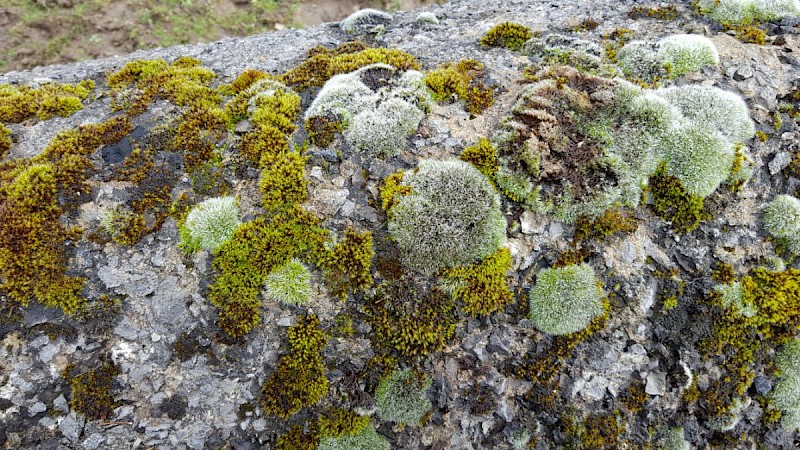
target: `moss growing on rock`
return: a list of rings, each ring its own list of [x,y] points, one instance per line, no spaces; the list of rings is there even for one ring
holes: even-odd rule
[[[499,165],[497,148],[486,138],[481,138],[477,143],[464,148],[459,158],[474,165],[477,169],[489,179],[492,180],[498,169]]]
[[[6,126],[0,123],[0,161],[10,149],[12,145],[11,132]]]
[[[111,393],[113,378],[120,373],[117,366],[109,362],[99,367],[72,377],[69,382],[71,393],[69,403],[70,408],[90,420],[108,420],[113,417],[114,409],[121,404],[115,401]]]
[[[286,207],[291,207],[306,200],[308,196],[307,189],[307,183],[304,177],[304,169],[307,158],[296,152],[287,152],[280,154],[269,164],[264,167],[260,173],[258,188],[262,195],[262,204],[266,210],[271,211]]]
[[[425,392],[431,385],[430,377],[424,376],[420,377],[410,370],[395,370],[389,376],[382,380],[376,391],[375,402],[378,414],[382,419],[411,426],[417,426],[422,418],[432,407],[431,402],[427,399]]]
[[[265,287],[269,297],[284,304],[299,306],[307,303],[310,299],[312,294],[311,275],[308,269],[298,260],[294,259],[275,269],[266,277]]]
[[[792,256],[800,255],[800,200],[792,196],[786,195],[777,195],[763,210],[763,216],[764,226],[768,233],[776,238],[788,254]]]
[[[349,227],[345,232],[345,236],[343,240],[335,245],[325,256],[322,262],[326,275],[326,280],[333,292],[344,299],[348,292],[365,289],[371,286],[373,282],[371,271],[371,264],[374,254],[372,235],[369,231],[358,232]]]
[[[89,79],[74,85],[50,83],[44,84],[37,88],[26,86],[13,86],[9,84],[0,84],[0,122],[18,123],[32,117],[36,117],[41,120],[46,120],[55,116],[68,117],[84,107],[82,101],[86,99],[95,87],[95,83]]]
[[[411,193],[402,197],[391,210],[392,218],[389,223],[389,233],[403,252],[402,261],[408,267],[423,273],[430,274],[444,267],[451,267],[474,263],[494,253],[505,240],[505,221],[499,208],[499,199],[490,182],[473,166],[463,161],[427,161],[421,161],[416,172],[404,174],[403,184],[411,188]]]
[[[480,40],[481,45],[486,46],[503,47],[512,50],[521,50],[524,44],[533,37],[533,33],[528,27],[512,22],[503,22],[491,28]]]
[[[782,424],[785,429],[793,431],[800,428],[800,340],[794,339],[786,344],[776,356],[776,366],[779,371],[780,379],[773,390],[770,392],[769,397],[774,405],[782,411]]]
[[[230,239],[240,224],[238,201],[233,197],[217,197],[208,199],[194,206],[188,214],[180,231],[181,241],[180,246],[189,253],[202,249],[214,251]]]
[[[511,302],[513,298],[506,279],[507,273],[512,269],[510,251],[505,248],[500,248],[494,254],[487,257],[478,263],[459,267],[442,269],[438,274],[444,279],[442,284],[445,289],[451,292],[454,299],[464,302],[463,311],[473,316],[485,316],[501,309]]]
[[[602,291],[599,286],[599,282],[591,266],[584,264],[579,265],[570,265],[554,269],[543,269],[537,275],[536,283],[529,293],[529,316],[539,330],[546,333],[558,335],[574,333],[585,329],[593,319],[601,315],[604,311]]]
[[[470,59],[460,61],[456,63],[447,63],[436,69],[425,74],[425,84],[432,90],[434,100],[440,102],[456,100],[464,101],[465,110],[472,114],[479,114],[493,104],[493,90],[481,82],[484,75],[484,65],[475,60]]]

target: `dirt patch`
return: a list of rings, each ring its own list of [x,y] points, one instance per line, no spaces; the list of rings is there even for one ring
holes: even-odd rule
[[[408,10],[444,0],[221,0],[5,0],[0,7],[0,36],[4,36],[4,44],[0,51],[0,72],[29,69],[36,66],[72,62],[129,53],[139,49],[212,41],[228,37],[243,36],[290,27],[312,26],[324,22],[337,21],[360,9],[369,7],[386,10]]]

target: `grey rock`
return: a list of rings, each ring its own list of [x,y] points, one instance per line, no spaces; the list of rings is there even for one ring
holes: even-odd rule
[[[82,444],[84,449],[93,450],[99,448],[105,442],[105,438],[102,434],[98,433],[94,433],[84,440]]]
[[[277,325],[284,327],[289,327],[294,325],[295,324],[295,320],[293,316],[286,316],[288,317],[283,317],[277,320]]]
[[[496,411],[497,415],[501,417],[505,422],[509,423],[513,422],[516,414],[516,410],[515,406],[513,402],[506,398],[501,398],[497,405]]]
[[[584,385],[581,391],[581,395],[588,401],[594,401],[601,400],[604,398],[608,388],[609,382],[607,378],[600,376],[595,376]]]
[[[66,399],[63,394],[57,397],[57,398],[53,400],[53,408],[57,410],[58,411],[65,412],[65,413],[69,411],[68,403],[67,403]]]
[[[64,437],[68,439],[71,442],[76,443],[83,429],[85,423],[84,419],[80,417],[74,412],[70,412],[68,415],[64,416],[59,425],[59,429]]]
[[[47,411],[47,407],[43,402],[39,401],[31,405],[28,409],[28,414],[31,418],[37,414]]]
[[[770,161],[768,165],[769,169],[771,175],[775,175],[781,171],[791,163],[793,156],[790,152],[782,151],[775,155],[775,157]]]
[[[763,376],[757,376],[754,380],[754,385],[757,392],[761,395],[765,395],[772,390],[772,384],[771,380],[767,377]]]
[[[733,79],[737,81],[742,81],[753,77],[754,73],[752,67],[744,65],[738,67],[733,75]]]
[[[661,395],[663,396],[666,392],[666,373],[662,372],[649,372],[646,378],[645,392],[650,395]]]
[[[43,363],[48,364],[57,353],[59,352],[60,346],[55,344],[48,344],[40,350],[39,354],[39,358]]]

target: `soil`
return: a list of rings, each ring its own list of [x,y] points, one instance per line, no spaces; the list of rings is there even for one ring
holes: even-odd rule
[[[3,44],[0,48],[0,72],[29,69],[36,66],[72,62],[124,54],[140,49],[212,41],[227,37],[242,36],[291,27],[305,27],[339,20],[360,9],[369,7],[385,10],[408,10],[434,3],[438,0],[90,0],[3,0],[0,4],[0,36],[4,36]]]

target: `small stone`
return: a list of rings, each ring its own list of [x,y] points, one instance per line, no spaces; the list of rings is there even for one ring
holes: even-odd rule
[[[342,217],[347,218],[351,217],[354,214],[356,203],[350,200],[347,200],[342,206],[339,211],[339,213]]]
[[[59,429],[64,437],[73,442],[77,442],[85,423],[85,421],[74,412],[71,412],[63,418],[59,424]]]
[[[280,326],[287,327],[293,326],[295,322],[294,318],[291,316],[286,316],[288,317],[283,317],[279,319],[278,319],[276,323]]]
[[[524,211],[520,217],[521,231],[524,234],[529,234],[527,235],[538,233],[542,230],[537,230],[536,223],[536,217],[532,212],[528,211]]]
[[[515,408],[513,402],[509,402],[507,398],[501,398],[497,406],[496,412],[504,421],[508,423],[513,422],[515,415]]]
[[[82,444],[84,449],[91,450],[99,448],[101,444],[106,440],[102,435],[98,433],[94,433],[84,440]]]
[[[662,372],[649,372],[646,378],[645,392],[650,395],[664,395],[666,392],[666,373]]]
[[[28,415],[31,417],[35,416],[35,415],[46,411],[47,409],[46,405],[43,402],[39,401],[34,404],[28,408]]]
[[[792,159],[792,156],[789,152],[783,151],[777,154],[768,164],[769,170],[771,175],[775,175],[781,171],[791,163]]]
[[[593,401],[602,400],[605,396],[609,383],[608,379],[600,376],[596,376],[586,383],[581,391],[581,395],[588,401]]]
[[[733,79],[737,81],[742,81],[753,77],[754,73],[753,69],[749,66],[739,66],[733,75]]]
[[[69,411],[69,408],[66,399],[63,394],[57,397],[57,398],[53,400],[53,407],[57,410],[65,413]]]
[[[253,431],[258,432],[263,432],[266,428],[266,420],[262,419],[257,419],[252,422]]]
[[[39,358],[43,363],[48,364],[52,359],[58,352],[61,346],[52,344],[48,344],[41,349],[39,353]]]
[[[754,385],[756,390],[758,394],[762,395],[766,395],[768,393],[772,390],[772,383],[769,378],[762,376],[757,376],[754,380]]]

